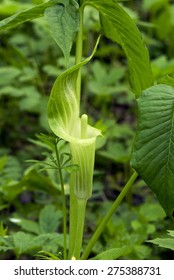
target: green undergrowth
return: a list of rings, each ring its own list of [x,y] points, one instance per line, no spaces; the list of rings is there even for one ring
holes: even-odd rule
[[[92,194],[88,201],[85,218],[84,234],[81,252],[85,250],[93,233],[124,187],[135,169],[139,176],[106,226],[90,252],[88,259],[173,259],[173,234],[174,226],[171,218],[173,211],[173,172],[173,135],[172,110],[174,79],[174,19],[174,4],[164,0],[118,1],[122,13],[126,12],[131,23],[136,24],[142,34],[135,39],[142,44],[137,55],[142,56],[144,46],[141,42],[141,36],[147,47],[142,60],[138,62],[135,50],[131,48],[129,32],[124,30],[123,38],[103,26],[109,26],[112,17],[105,17],[108,11],[102,1],[85,0],[89,4],[85,9],[83,24],[83,54],[82,59],[84,66],[81,73],[82,85],[80,116],[85,112],[88,116],[86,127],[95,127],[95,131],[102,131],[102,135],[96,139],[95,165]],[[65,224],[63,220],[61,175],[64,182],[65,202],[67,209],[67,227],[69,222],[69,196],[71,191],[69,177],[80,169],[77,162],[72,162],[71,148],[72,144],[66,134],[66,139],[56,142],[59,154],[60,165],[56,154],[54,138],[51,129],[57,134],[60,129],[51,122],[50,128],[48,120],[52,115],[47,116],[47,107],[52,87],[57,77],[61,77],[64,86],[58,81],[55,87],[65,89],[67,78],[69,83],[73,80],[81,65],[74,70],[73,66],[77,60],[74,42],[79,25],[79,20],[76,14],[76,1],[69,1],[72,9],[64,11],[63,23],[67,22],[72,28],[67,31],[70,39],[62,43],[62,30],[49,30],[55,23],[55,18],[49,19],[53,11],[54,1],[25,1],[3,0],[0,6],[0,163],[0,259],[49,259],[62,260],[66,254],[64,232]],[[26,20],[22,25],[23,15],[16,18],[14,14],[27,9],[32,10],[32,14],[40,13],[39,18]],[[76,119],[74,115],[77,97],[69,115],[73,116],[72,128]],[[115,28],[119,25],[118,32],[122,31],[121,24],[125,22],[121,20],[110,27]],[[94,48],[102,27],[102,34],[98,47]],[[71,239],[67,232],[66,245],[68,249]],[[53,12],[59,14],[62,1],[57,1],[61,5]],[[148,70],[148,51],[152,73]],[[101,16],[97,10],[98,4],[101,9]],[[57,119],[58,104],[54,113]],[[10,20],[4,23],[4,19],[11,16]],[[52,89],[53,100],[56,94]],[[66,95],[60,98],[65,102]],[[147,114],[153,116],[147,119]],[[91,193],[91,188],[87,194]]]

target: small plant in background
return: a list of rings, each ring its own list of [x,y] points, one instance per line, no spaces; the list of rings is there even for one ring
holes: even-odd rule
[[[1,251],[13,250],[17,259],[24,253],[31,253],[46,259],[88,259],[93,249],[97,252],[95,259],[115,259],[132,253],[136,250],[135,257],[141,256],[142,251],[145,258],[150,254],[146,246],[141,244],[149,234],[154,233],[155,229],[145,223],[166,217],[163,210],[157,207],[155,218],[147,217],[143,209],[140,209],[140,216],[134,213],[138,220],[130,225],[142,237],[138,238],[133,234],[127,239],[125,247],[121,246],[119,238],[115,242],[114,248],[101,252],[95,249],[99,236],[103,233],[108,223],[122,201],[132,187],[139,174],[156,195],[167,215],[173,218],[174,214],[173,176],[174,172],[173,165],[173,104],[174,100],[173,77],[162,77],[166,80],[164,84],[155,84],[152,72],[147,49],[144,45],[141,34],[133,20],[123,6],[116,1],[108,0],[84,0],[80,1],[70,0],[51,0],[19,12],[5,19],[0,22],[0,31],[7,30],[29,21],[44,16],[52,36],[63,53],[66,65],[69,65],[71,51],[76,40],[74,65],[59,73],[52,87],[47,110],[48,120],[53,136],[40,135],[35,143],[48,148],[50,153],[44,153],[45,161],[35,160],[29,161],[39,167],[39,171],[48,172],[52,181],[42,179],[39,185],[46,184],[48,195],[51,191],[56,200],[57,195],[61,193],[61,198],[63,218],[63,235],[55,232],[60,226],[60,213],[51,203],[40,210],[38,222],[21,219],[11,220],[27,232],[20,231],[7,236],[7,231],[1,224],[0,233],[1,231],[0,247]],[[100,48],[100,42],[104,37],[120,45],[127,59],[131,87],[138,104],[138,125],[131,156],[126,158],[123,152],[116,158],[124,163],[130,159],[133,172],[129,179],[105,214],[102,220],[84,247],[83,242],[87,203],[92,194],[96,146],[102,141],[100,125],[96,121],[96,127],[89,124],[93,118],[84,111],[84,105],[81,92],[82,68],[92,64],[96,79],[98,79],[96,69],[101,66],[99,61],[92,62]],[[85,59],[83,58],[84,20],[86,8],[90,6],[98,13],[97,19],[100,28],[97,32],[98,37],[89,56]],[[14,186],[15,197],[22,188],[27,188],[31,181],[26,173],[22,181]],[[113,83],[113,75],[118,74],[117,80],[121,79],[123,73],[110,70],[108,74],[109,83],[100,88],[107,92],[106,87]],[[113,141],[107,151],[100,151],[99,155],[111,158]],[[95,90],[95,82],[89,84],[93,92],[99,94],[99,90]],[[4,156],[0,162],[3,170],[6,158]],[[119,235],[118,225],[113,225]],[[59,247],[63,248],[63,252],[58,253]],[[68,194],[70,198],[69,202],[65,199]],[[144,235],[141,229],[144,222]],[[108,92],[112,93],[112,88],[108,88]],[[67,217],[67,211],[69,211],[69,223]],[[67,224],[69,224],[69,232],[67,234]],[[55,76],[55,68],[51,68]],[[25,241],[20,244],[21,237]],[[27,172],[33,172],[33,168]],[[126,91],[125,87],[120,90]],[[68,186],[66,193],[66,182]],[[126,229],[126,225],[122,226]]]

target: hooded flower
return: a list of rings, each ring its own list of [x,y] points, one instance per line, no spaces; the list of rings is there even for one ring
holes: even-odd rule
[[[70,68],[61,74],[56,80],[53,86],[48,104],[48,118],[49,124],[54,134],[70,143],[71,150],[73,163],[78,164],[79,168],[75,175],[75,183],[74,190],[75,194],[79,199],[83,199],[87,200],[90,196],[92,191],[92,186],[93,174],[95,151],[95,144],[97,136],[101,134],[100,130],[88,125],[88,119],[87,115],[79,116],[80,109],[78,103],[78,99],[76,93],[76,82],[79,69],[85,64],[90,61],[96,50],[98,42],[97,43],[92,54],[92,55],[82,62]]]

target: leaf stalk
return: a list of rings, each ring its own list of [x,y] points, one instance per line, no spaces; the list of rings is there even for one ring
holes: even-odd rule
[[[58,171],[60,182],[61,188],[62,200],[62,204],[63,220],[63,227],[64,243],[64,258],[66,261],[67,257],[67,239],[66,241],[67,233],[67,228],[66,230],[67,225],[67,221],[66,217],[67,215],[66,211],[67,213],[66,206],[66,200],[64,188],[64,182],[62,172],[60,158],[59,151],[57,145],[58,144],[56,140],[55,145],[55,150],[57,162],[58,166],[59,166]]]
[[[134,182],[138,175],[136,171],[134,171],[134,172],[120,193],[111,207],[108,211],[101,223],[99,225],[92,237],[88,243],[88,244],[80,259],[82,260],[86,260],[88,257],[92,249],[99,237],[103,231],[104,228],[110,219],[111,217],[115,212],[125,196],[132,186]]]

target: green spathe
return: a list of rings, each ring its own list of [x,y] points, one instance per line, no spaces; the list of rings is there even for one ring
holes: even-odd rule
[[[71,143],[71,148],[73,160],[73,163],[78,164],[79,168],[79,169],[76,173],[74,178],[75,180],[74,192],[77,198],[79,199],[86,200],[90,198],[92,192],[93,176],[94,165],[95,147],[95,139],[91,144],[87,145],[83,145],[83,143]]]
[[[61,74],[56,80],[53,86],[48,104],[48,118],[49,124],[53,132],[59,137],[69,142],[71,147],[73,159],[73,163],[78,164],[79,168],[75,175],[75,184],[74,188],[75,194],[78,198],[87,200],[91,194],[92,188],[93,168],[94,164],[95,146],[96,137],[101,134],[100,130],[88,125],[88,119],[86,115],[79,116],[79,111],[78,98],[76,92],[76,82],[79,69],[85,64],[90,61],[96,50],[99,40],[98,40],[94,49],[92,55],[82,62],[72,67]]]

